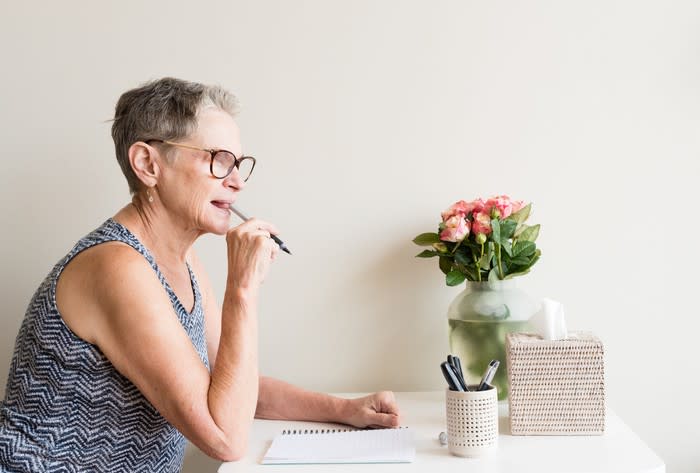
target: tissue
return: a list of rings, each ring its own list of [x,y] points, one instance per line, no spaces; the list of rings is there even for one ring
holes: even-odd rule
[[[533,315],[530,320],[531,329],[545,340],[558,340],[567,338],[568,335],[564,315],[563,305],[555,300],[543,298],[540,310]]]

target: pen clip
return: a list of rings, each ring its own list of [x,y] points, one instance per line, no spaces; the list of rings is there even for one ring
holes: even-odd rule
[[[477,389],[477,391],[481,391],[486,389],[493,379],[498,368],[500,363],[498,360],[491,360]]]

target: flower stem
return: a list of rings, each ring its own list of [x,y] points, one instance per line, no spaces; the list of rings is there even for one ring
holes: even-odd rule
[[[501,246],[502,245],[498,244],[494,246],[496,246],[497,254],[497,261],[500,279],[503,280],[504,278],[501,261]]]
[[[479,262],[477,266],[478,275],[479,279],[477,280],[481,281],[481,265],[480,263],[483,258],[484,254],[484,243],[482,243],[481,246],[481,250],[480,255]]]
[[[475,263],[476,274],[477,276],[477,281],[481,281],[481,277],[480,258],[478,261],[476,256],[472,251],[472,255]]]

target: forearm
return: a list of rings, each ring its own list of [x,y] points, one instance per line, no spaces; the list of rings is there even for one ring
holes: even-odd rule
[[[210,414],[229,442],[234,442],[240,450],[245,450],[249,431],[255,412],[258,395],[258,349],[257,298],[243,295],[237,290],[227,290],[222,310],[222,319],[220,343],[209,387],[208,400]]]
[[[259,381],[259,393],[255,417],[263,419],[294,420],[325,422],[343,422],[347,414],[348,400],[321,393],[306,390],[277,379],[260,376]]]

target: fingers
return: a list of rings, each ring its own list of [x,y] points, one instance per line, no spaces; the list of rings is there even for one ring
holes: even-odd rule
[[[274,259],[279,249],[278,245],[271,238],[271,232],[276,231],[276,226],[260,220],[251,219],[236,227],[230,228],[226,236],[228,253],[228,268],[229,278],[236,287],[251,288],[257,289],[265,279],[270,263]]]
[[[399,411],[393,392],[389,391],[384,391],[375,393],[359,399],[358,411],[359,416],[358,423],[364,426],[372,428],[391,428],[398,427],[401,422]]]
[[[378,410],[380,412],[392,414],[399,416],[399,408],[396,402],[395,397],[393,392],[389,391],[384,391],[376,394],[377,399],[379,403]]]
[[[374,413],[369,416],[368,426],[372,428],[389,428],[398,427],[400,424],[400,420],[399,416],[394,414],[378,413]]]
[[[265,231],[269,234],[278,234],[279,232],[276,226],[268,222],[254,218],[253,218],[240,224],[237,228],[243,231],[253,232],[259,230]]]

